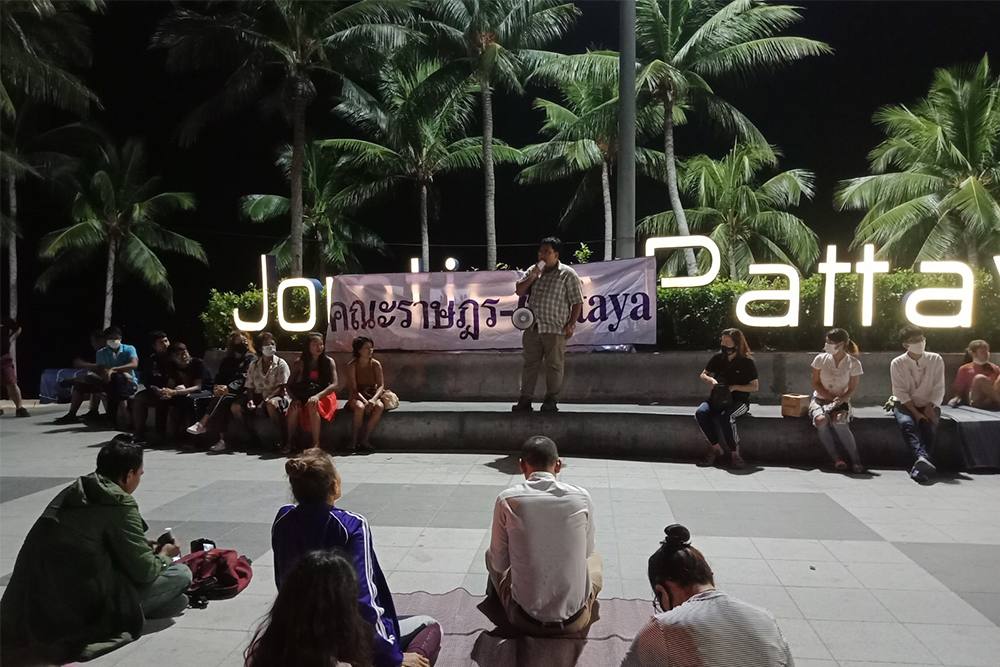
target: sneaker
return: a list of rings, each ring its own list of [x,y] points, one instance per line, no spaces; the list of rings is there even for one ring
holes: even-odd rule
[[[30,416],[29,412],[25,408],[21,407],[16,410],[15,416],[19,418],[25,418]]]
[[[913,465],[913,469],[927,477],[934,475],[936,472],[936,467],[932,464],[930,460],[923,456],[920,456]]]
[[[541,407],[541,411],[546,412],[557,412],[559,411],[555,397],[547,397],[544,401]]]
[[[186,430],[186,432],[192,435],[201,435],[207,432],[207,430],[200,422],[196,422],[196,423],[190,426]]]
[[[226,452],[227,446],[224,439],[220,438],[220,440],[209,448],[209,453],[217,453]]]
[[[82,420],[85,422],[91,422],[98,421],[102,418],[98,410],[90,410],[85,414],[83,415]]]
[[[79,417],[76,415],[67,414],[57,418],[52,423],[59,425],[74,424],[79,422]]]
[[[532,412],[533,408],[531,404],[531,399],[526,397],[521,397],[518,401],[512,408],[512,412]]]
[[[909,474],[912,479],[917,482],[922,484],[928,482],[929,478],[926,474],[922,473],[915,467],[913,467]]]

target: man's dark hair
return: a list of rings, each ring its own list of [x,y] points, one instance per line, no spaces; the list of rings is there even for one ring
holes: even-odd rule
[[[169,338],[165,332],[158,330],[149,333],[148,338],[149,342],[152,343],[157,341],[163,338]]]
[[[531,467],[537,469],[547,469],[553,467],[559,458],[557,447],[553,440],[544,436],[533,436],[526,441],[522,446],[520,458]]]
[[[559,254],[562,250],[562,242],[559,238],[552,236],[544,238],[540,243],[540,246],[550,245],[555,253]]]
[[[168,348],[168,353],[171,355],[183,350],[188,350],[187,345],[182,342],[177,341],[172,343]]]
[[[909,339],[915,336],[925,336],[924,331],[919,327],[912,325],[908,325],[900,329],[898,336],[900,343],[904,343]]]
[[[123,334],[122,330],[116,326],[110,326],[102,332],[106,339],[111,338],[121,338]]]
[[[105,339],[105,332],[99,329],[92,331],[90,335],[91,339]]]
[[[101,475],[117,482],[124,480],[129,472],[137,470],[143,466],[143,449],[141,445],[131,443],[119,440],[113,440],[103,446],[98,454],[96,472]]]

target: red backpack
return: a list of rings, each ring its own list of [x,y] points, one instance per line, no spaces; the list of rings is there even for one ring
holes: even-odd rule
[[[178,562],[186,565],[192,570],[193,580],[186,592],[193,602],[200,601],[228,599],[234,597],[248,586],[252,578],[253,573],[250,559],[239,555],[235,550],[213,549],[206,551],[197,551],[181,558]]]

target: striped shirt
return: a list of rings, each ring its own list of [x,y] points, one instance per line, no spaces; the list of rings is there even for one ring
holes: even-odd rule
[[[540,275],[530,287],[528,305],[535,317],[536,326],[538,334],[562,334],[569,321],[573,306],[583,303],[582,285],[577,273],[569,266],[559,262],[554,268],[543,270]]]
[[[634,641],[622,667],[794,667],[794,662],[787,644],[774,618],[766,611],[713,589],[697,594],[672,610],[656,615],[640,632]]]

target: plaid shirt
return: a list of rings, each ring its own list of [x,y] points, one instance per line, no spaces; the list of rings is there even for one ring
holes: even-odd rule
[[[528,307],[535,316],[535,328],[539,334],[561,334],[567,325],[573,306],[583,303],[582,284],[576,272],[569,266],[559,262],[554,269],[543,271],[540,276],[532,285],[529,291]]]
[[[249,396],[260,394],[265,399],[272,397],[277,389],[288,382],[290,373],[288,364],[280,356],[274,355],[269,370],[265,373],[259,358],[252,362],[248,370],[245,386],[246,391]]]

